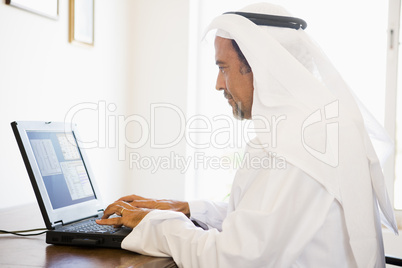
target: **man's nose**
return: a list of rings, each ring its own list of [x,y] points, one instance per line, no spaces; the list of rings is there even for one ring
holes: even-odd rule
[[[221,91],[219,90],[224,90],[226,87],[225,81],[221,72],[219,72],[217,77],[216,86],[216,90]]]

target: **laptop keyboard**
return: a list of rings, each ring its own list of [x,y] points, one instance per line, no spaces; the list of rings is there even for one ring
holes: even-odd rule
[[[96,220],[90,220],[82,222],[73,224],[66,226],[61,230],[59,231],[68,232],[88,233],[107,234],[112,234],[121,229],[119,228],[114,228],[113,226],[105,225],[99,225],[94,221]]]

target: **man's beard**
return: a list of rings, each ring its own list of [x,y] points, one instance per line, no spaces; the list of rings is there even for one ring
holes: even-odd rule
[[[223,93],[225,98],[229,100],[229,99],[233,100],[234,108],[231,104],[233,115],[234,117],[239,120],[243,120],[244,118],[244,113],[241,108],[241,103],[237,104],[239,103],[235,102],[233,98],[228,92],[224,91]]]
[[[234,103],[235,107],[233,107],[233,115],[236,119],[241,120],[245,119],[244,118],[244,113],[242,109],[241,108],[241,103],[239,103],[239,106],[235,101]]]

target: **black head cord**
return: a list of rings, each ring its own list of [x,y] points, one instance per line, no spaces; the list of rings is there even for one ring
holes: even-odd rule
[[[307,26],[307,23],[303,20],[299,18],[284,16],[271,15],[254,13],[244,12],[227,12],[223,14],[234,14],[242,16],[248,19],[254,23],[258,25],[272,26],[277,27],[282,27],[295,29],[297,30],[301,28],[304,30]]]

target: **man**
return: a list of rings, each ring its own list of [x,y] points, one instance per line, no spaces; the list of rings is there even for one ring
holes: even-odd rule
[[[225,14],[215,19],[208,29],[217,29],[215,41],[216,60],[219,70],[216,88],[222,91],[232,107],[234,116],[253,120],[256,128],[261,128],[281,117],[281,121],[276,130],[269,133],[257,132],[256,138],[249,143],[246,152],[250,159],[262,159],[268,156],[286,158],[285,168],[263,168],[256,166],[240,168],[234,179],[229,205],[204,201],[187,202],[147,199],[135,195],[124,197],[109,206],[99,224],[125,225],[135,229],[123,240],[122,248],[153,256],[172,256],[179,267],[384,267],[384,256],[380,220],[380,209],[385,219],[384,223],[396,232],[396,224],[385,188],[380,163],[369,136],[373,132],[378,137],[384,136],[382,128],[372,122],[370,130],[365,128],[364,120],[371,120],[367,113],[362,114],[348,88],[331,64],[305,33],[303,22],[290,16],[283,8],[267,4],[256,4],[241,10],[248,13]],[[190,218],[205,228],[195,227]],[[108,219],[113,213],[122,216]],[[255,18],[255,13],[275,16],[259,16]]]

